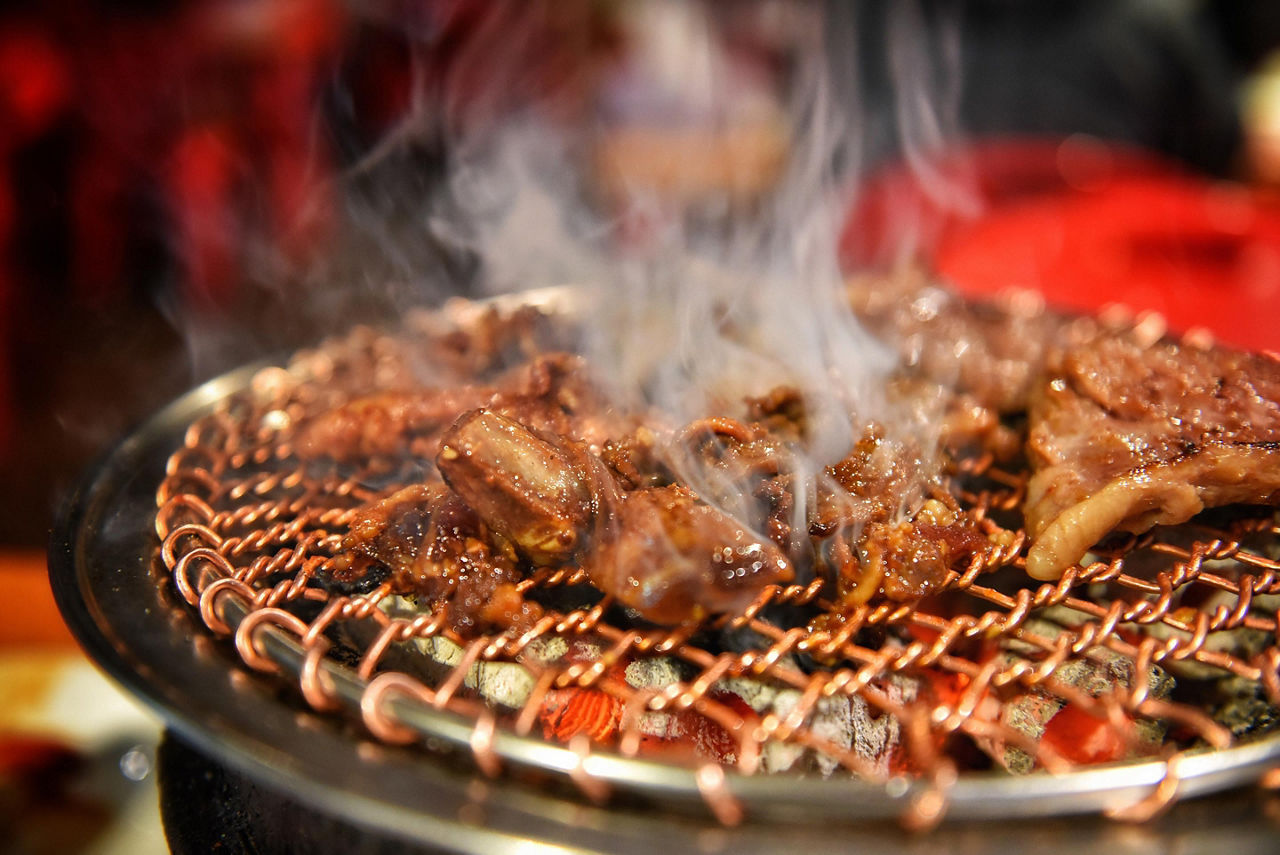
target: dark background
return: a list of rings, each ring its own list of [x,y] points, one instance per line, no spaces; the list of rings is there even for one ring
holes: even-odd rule
[[[479,2],[343,3],[314,0],[26,3],[0,11],[0,477],[7,500],[0,518],[0,545],[43,546],[54,510],[86,464],[155,408],[200,380],[263,355],[280,354],[358,320],[386,318],[404,305],[468,290],[476,259],[434,243],[421,224],[421,211],[449,160],[446,131],[455,123],[482,120],[524,98],[592,83],[580,69],[619,50],[610,3],[504,4]],[[923,57],[937,57],[930,86],[942,93],[956,89],[954,127],[971,136],[1091,134],[1153,148],[1204,174],[1241,178],[1239,88],[1280,40],[1280,4],[1269,2],[1055,2],[1051,0],[895,3],[832,4],[839,25],[828,28],[828,53],[866,119],[865,167],[894,158],[902,143],[899,91],[884,34],[892,26],[915,28]],[[519,31],[518,75],[488,87],[489,49]],[[716,16],[730,21],[756,3],[723,3]],[[390,137],[410,111],[418,118],[412,134]]]

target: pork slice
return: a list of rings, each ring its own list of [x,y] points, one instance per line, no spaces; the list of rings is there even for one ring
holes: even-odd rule
[[[922,377],[970,396],[976,403],[999,414],[1023,411],[1048,359],[1061,348],[1089,340],[1098,333],[1099,324],[1088,318],[1070,316],[1048,311],[1029,294],[1012,295],[997,301],[984,302],[969,300],[941,288],[922,275],[903,272],[884,277],[857,277],[847,284],[852,311],[869,332],[898,351],[902,370],[909,376]]]
[[[1116,530],[1139,533],[1156,525],[1182,523],[1206,508],[1239,503],[1272,504],[1280,503],[1280,362],[1274,357],[1219,348],[1201,348],[1165,339],[1148,347],[1126,335],[1104,337],[1068,351],[1051,369],[1031,402],[1028,453],[1032,472],[1023,514],[1032,542],[1027,561],[1027,572],[1037,579],[1057,579],[1105,535]]]

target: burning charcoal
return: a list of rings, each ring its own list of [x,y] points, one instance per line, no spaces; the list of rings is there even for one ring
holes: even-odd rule
[[[538,716],[543,725],[543,737],[567,743],[580,734],[585,734],[595,743],[608,743],[616,736],[621,725],[623,706],[619,699],[597,688],[570,687],[562,689],[551,689],[546,693]]]
[[[739,735],[748,731],[728,732],[717,722],[692,709],[644,711],[638,722],[642,748],[652,753],[688,752],[730,765],[738,762]],[[705,696],[710,700],[724,707],[743,720],[743,729],[752,727],[767,703],[758,704],[762,691],[772,700],[778,692],[746,677],[718,681]],[[637,660],[628,664],[625,670],[625,678],[628,685],[640,691],[663,691],[690,676],[678,660],[665,657]]]
[[[628,663],[624,672],[624,679],[631,688],[641,691],[660,692],[686,678],[688,669],[678,660],[670,657],[644,657]],[[640,715],[639,730],[647,739],[661,743],[670,743],[681,739],[686,733],[687,717],[673,712],[648,710]]]
[[[860,697],[837,696],[820,700],[811,712],[807,725],[811,733],[838,748],[850,750],[869,763],[878,774],[888,777],[893,757],[901,742],[901,723],[892,715],[874,714],[866,701]],[[825,776],[831,775],[839,766],[837,759],[794,743],[773,741],[765,745],[764,766],[769,772],[798,771],[810,768]],[[771,711],[780,716],[788,715],[801,695],[793,690],[785,690],[779,694],[771,706]]]
[[[1001,713],[1001,722],[1035,742],[1046,742],[1067,759],[1079,763],[1096,763],[1122,759],[1131,750],[1124,738],[1110,723],[1070,704],[1045,689],[1035,688],[1006,702]],[[1175,682],[1161,667],[1152,666],[1144,676],[1136,674],[1133,660],[1113,651],[1096,646],[1080,657],[1064,661],[1053,673],[1052,680],[1095,698],[1118,691],[1132,690],[1140,678],[1146,681],[1150,697],[1157,699],[1169,698]],[[1139,739],[1137,754],[1155,753],[1163,740],[1165,729],[1163,722],[1137,717],[1131,721]],[[994,757],[1012,773],[1025,773],[1034,770],[1036,759],[1020,748],[1005,744],[997,747]],[[1028,633],[1052,639],[1067,631],[1064,626],[1042,619],[1031,619],[1023,627]],[[1040,649],[1014,638],[1005,642],[1004,660],[1010,663]]]
[[[521,709],[528,701],[536,684],[535,671],[576,661],[595,662],[603,656],[603,650],[597,645],[576,638],[571,642],[560,636],[550,635],[535,639],[522,650],[518,661],[481,661],[473,663],[464,677],[463,684],[489,703],[510,709]],[[416,649],[438,667],[434,682],[444,680],[464,660],[465,648],[443,635],[413,639]],[[547,709],[547,715],[557,714],[574,694],[570,692],[554,696]],[[389,607],[396,611],[403,611],[407,606],[410,614],[418,612],[402,598],[396,598],[401,605]],[[627,666],[627,673],[632,673],[632,667],[646,660],[639,660]],[[672,660],[651,660],[657,662]]]
[[[875,712],[862,697],[838,695],[821,699],[810,714],[806,726],[811,733],[841,749],[851,749],[887,777],[893,757],[901,744],[901,724],[894,716]],[[723,679],[716,684],[716,691],[738,698],[757,715],[771,714],[787,717],[801,697],[801,692],[788,688],[778,688],[763,681],[744,677]],[[762,761],[765,770],[771,772],[811,770],[825,776],[833,773],[839,765],[837,760],[796,743],[773,740],[764,745]],[[913,699],[918,693],[918,686],[913,680],[895,675],[886,682],[883,689],[893,701],[901,702]]]
[[[1225,653],[1247,662],[1251,660],[1271,643],[1271,633],[1243,626],[1207,633],[1200,649],[1220,653]],[[1225,678],[1230,675],[1221,668],[1189,658],[1179,660],[1170,657],[1164,665],[1179,679],[1212,680]],[[1234,608],[1237,602],[1236,594],[1216,589],[1201,603],[1194,607],[1188,606],[1173,610],[1172,616],[1194,625],[1198,611],[1212,615],[1218,607],[1224,606],[1229,610]],[[1193,633],[1174,628],[1162,623],[1153,623],[1141,627],[1145,634],[1163,641],[1172,638],[1189,641]],[[1258,610],[1259,603],[1256,598],[1251,605],[1251,612]]]
[[[532,692],[536,682],[530,671],[518,663],[495,661],[477,663],[468,673],[464,681],[465,686],[474,689],[489,702],[512,709],[522,708]]]
[[[472,664],[463,678],[463,685],[489,703],[510,709],[522,708],[537,682],[526,666],[515,662],[499,661],[481,661]],[[437,666],[433,682],[445,680],[464,659],[464,648],[445,636],[432,636],[427,638],[417,638],[412,641],[417,650]]]
[[[625,668],[625,681],[634,688],[644,690],[662,690],[682,679],[685,669],[678,660],[668,657],[646,657],[630,662]]]
[[[874,710],[863,698],[854,696],[851,700],[851,724],[853,732],[853,747],[858,755],[873,763],[875,769],[886,777],[890,774],[895,756],[901,748],[902,733],[901,722],[893,715]],[[910,702],[918,696],[919,686],[913,679],[899,675],[889,677],[883,689],[890,700],[897,703]]]
[[[1264,688],[1256,681],[1243,678],[1234,674],[1215,681],[1210,691],[1209,710],[1214,720],[1228,729],[1236,737],[1258,736],[1273,732],[1280,724],[1280,707],[1271,702]]]

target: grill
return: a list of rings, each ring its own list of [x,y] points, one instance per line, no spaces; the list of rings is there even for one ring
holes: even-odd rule
[[[363,329],[296,357],[286,368],[265,367],[191,423],[159,486],[156,519],[161,561],[176,590],[212,634],[231,637],[244,665],[294,681],[307,706],[321,714],[356,717],[377,740],[441,751],[460,749],[485,774],[565,780],[591,802],[637,795],[676,804],[704,804],[722,824],[770,813],[897,815],[909,827],[928,827],[945,816],[1013,816],[1101,810],[1127,820],[1151,818],[1176,798],[1258,779],[1280,750],[1264,731],[1280,696],[1280,649],[1272,595],[1280,592],[1279,527],[1273,512],[1240,510],[1106,543],[1055,583],[1031,584],[1022,570],[1025,534],[988,548],[944,581],[945,612],[872,600],[835,627],[780,626],[761,615],[771,607],[822,608],[822,583],[767,588],[744,612],[677,629],[628,624],[600,604],[546,613],[529,631],[461,637],[439,615],[417,611],[382,587],[363,594],[338,594],[320,583],[358,507],[410,482],[415,472],[308,463],[293,453],[293,427],[345,400],[387,386],[389,366],[420,362],[412,320],[404,333]],[[1027,474],[975,457],[959,461],[961,505],[984,519],[1017,513]],[[582,573],[538,570],[519,583],[527,591],[580,586]],[[1155,739],[1155,753],[1097,768],[1086,761],[1103,746],[1132,757]],[[1231,685],[1234,694],[1162,690],[1166,670],[1187,685]],[[556,311],[566,309],[564,291],[518,298]],[[1039,770],[1024,778],[981,770],[993,763]],[[1051,739],[1055,719],[1067,708],[1073,729]],[[852,806],[850,793],[874,794]]]

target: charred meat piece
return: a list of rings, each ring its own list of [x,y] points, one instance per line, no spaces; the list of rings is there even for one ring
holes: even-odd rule
[[[754,530],[769,531],[780,548],[790,550],[796,545],[789,542],[790,524],[784,516],[794,504],[791,497],[783,494],[790,491],[797,464],[794,447],[762,426],[722,417],[699,420],[679,431],[669,450],[676,471],[674,481],[693,487],[702,499],[724,510]]]
[[[922,274],[856,278],[848,284],[853,311],[872,333],[897,349],[907,372],[971,395],[978,404],[1006,414],[1024,409],[1052,350],[1092,338],[1096,333],[1096,323],[1047,312],[1034,301],[1009,299],[1001,303],[984,303],[966,300],[939,287]]]
[[[703,471],[719,471],[724,476],[722,480],[729,484],[748,485],[792,468],[787,461],[793,454],[787,442],[761,425],[745,423],[732,418],[719,417],[700,420],[685,427],[675,441],[683,455],[691,455]]]
[[[564,353],[543,354],[511,370],[489,384],[462,384],[453,388],[379,392],[347,402],[324,412],[302,426],[294,447],[303,459],[329,458],[345,462],[407,453],[413,440],[426,440],[426,456],[433,456],[440,434],[465,412],[485,407],[543,431],[601,446],[609,436],[621,435],[635,426],[610,406],[589,376],[582,358]]]
[[[388,573],[393,591],[424,598],[432,609],[446,608],[450,627],[459,634],[491,629],[526,629],[542,615],[539,605],[525,601],[517,586],[522,576],[511,554],[495,546],[481,519],[456,496],[438,484],[409,486],[362,510],[352,522],[340,554],[333,559],[329,572],[333,580],[348,587],[366,575],[378,578]]]
[[[745,400],[747,417],[752,422],[758,424],[774,436],[791,440],[803,440],[809,433],[808,412],[803,395],[800,390],[790,386],[780,386],[759,397],[750,397]]]
[[[952,566],[990,546],[972,518],[961,514],[953,497],[939,489],[936,467],[909,442],[888,438],[883,430],[873,425],[843,460],[826,470],[826,479],[818,483],[818,503],[810,523],[810,533],[821,545],[819,553],[835,580],[837,608],[844,609],[860,605],[879,595],[898,602],[919,599],[942,587]]]
[[[615,509],[612,524],[583,563],[594,584],[650,621],[663,624],[694,623],[714,614],[737,612],[749,605],[767,585],[791,581],[793,574],[788,560],[774,542],[754,535],[734,518],[702,502],[689,489],[674,485],[630,492]]]
[[[608,469],[581,446],[551,438],[496,413],[479,411],[463,416],[446,437],[437,463],[449,484],[490,527],[508,540],[524,558],[534,564],[561,565],[579,559],[596,587],[656,623],[681,623],[746,606],[765,585],[791,579],[790,563],[774,543],[753,536],[741,522],[699,501],[690,489],[673,487],[644,488],[624,494]]]
[[[664,442],[651,430],[643,427],[620,440],[606,444],[601,458],[626,490],[665,487],[681,480],[676,470],[683,467],[694,470],[705,492],[698,494],[724,507],[734,507],[734,513],[756,530],[763,530],[780,549],[794,558],[805,553],[803,525],[796,527],[794,516],[796,504],[788,461],[790,453],[783,441],[759,424],[746,424],[730,418],[712,418],[693,423],[680,432],[673,442]]]
[[[810,521],[810,533],[816,537],[826,537],[840,530],[859,530],[872,522],[884,522],[901,517],[906,511],[922,502],[929,483],[935,474],[918,449],[910,443],[889,437],[881,426],[870,426],[844,459],[826,469],[824,478],[818,486],[816,507]]]
[[[898,375],[890,379],[887,390],[889,401],[915,415],[918,423],[936,426],[940,446],[954,456],[960,457],[986,451],[999,460],[1010,460],[1021,451],[1021,438],[1017,431],[1005,424],[996,410],[984,404],[974,395],[957,391],[920,376]]]
[[[650,428],[642,426],[624,436],[607,441],[601,449],[600,458],[618,480],[623,489],[637,489],[643,487],[661,486],[671,483],[673,475],[662,460],[658,435]]]
[[[569,353],[556,352],[536,357],[508,374],[499,384],[499,392],[487,406],[509,418],[540,431],[584,443],[597,453],[609,438],[622,435],[635,428],[636,422],[613,406],[591,375],[583,358]]]
[[[756,483],[789,468],[786,462],[791,455],[783,438],[758,423],[749,423],[726,417],[711,417],[692,422],[673,435],[661,436],[652,429],[642,426],[626,436],[607,442],[600,456],[619,479],[630,489],[646,486],[664,486],[690,476],[702,483],[719,483],[736,493],[747,491]]]
[[[718,507],[732,508],[735,517],[762,531],[802,570],[812,563],[816,554],[835,580],[838,594],[846,603],[863,602],[876,593],[897,601],[919,598],[943,584],[950,566],[989,545],[970,520],[956,518],[954,503],[923,502],[938,486],[938,462],[909,442],[892,438],[879,426],[871,426],[847,456],[831,467],[811,486],[800,481],[795,444],[803,438],[804,410],[799,394],[782,387],[761,398],[747,400],[748,412],[766,421],[749,423],[722,417],[699,420],[681,430],[665,455],[653,449],[654,439],[622,459],[630,484],[697,483],[698,493]],[[957,444],[979,444],[1009,454],[1010,437],[992,412],[919,377],[894,385],[895,393],[927,397],[934,423],[959,424],[949,436]],[[939,523],[931,517],[909,519],[923,504],[940,509],[947,520]],[[811,502],[806,539],[801,519],[796,519],[797,502]],[[638,471],[641,464],[661,473],[646,480]],[[654,462],[669,457],[673,448],[677,455],[675,465]],[[980,411],[980,417],[964,411],[967,405]]]
[[[501,311],[494,305],[475,312],[476,304],[460,300],[448,305],[442,314],[430,314],[418,320],[427,327],[421,331],[433,341],[432,356],[449,375],[474,378],[527,358],[541,349],[540,341],[547,336],[547,318],[540,309],[530,306],[522,306],[512,311]]]
[[[878,592],[896,603],[919,599],[939,589],[953,565],[987,548],[989,542],[970,519],[952,516],[944,523],[932,522],[926,513],[915,519],[893,523],[879,522],[868,525],[857,545],[859,561],[856,574],[841,574],[838,585],[839,605],[844,606],[864,603]]]
[[[393,587],[400,590],[411,588],[414,569],[428,531],[434,526],[433,513],[447,496],[442,484],[408,486],[379,501],[360,509],[351,522],[340,551],[330,563],[329,573],[334,580],[345,585],[355,585],[370,574],[385,575],[388,570],[393,578]]]
[[[1165,340],[1146,348],[1127,336],[1108,337],[1068,352],[1040,389],[1032,407],[1028,451],[1033,472],[1024,509],[1027,529],[1033,539],[1026,570],[1037,579],[1056,579],[1102,537],[1114,530],[1138,533],[1157,525],[1182,523],[1205,508],[1238,503],[1280,503],[1280,362],[1269,356],[1248,354],[1221,348],[1204,349]]]
[[[444,437],[436,463],[448,484],[495,531],[514,544],[523,556],[536,565],[561,565],[578,552],[593,521],[597,499],[592,489],[587,451],[567,443],[544,438],[518,422],[492,411],[476,410],[462,416]]]
[[[406,453],[411,438],[438,432],[452,423],[460,413],[487,404],[495,394],[493,389],[480,386],[463,386],[455,389],[441,390],[389,391],[355,399],[325,412],[302,426],[295,442],[296,453],[303,459],[330,458],[346,462]]]

